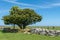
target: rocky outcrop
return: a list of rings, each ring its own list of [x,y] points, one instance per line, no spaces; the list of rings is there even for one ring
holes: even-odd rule
[[[30,33],[35,34],[43,35],[54,36],[60,36],[60,30],[51,30],[39,28],[32,28],[30,31]]]

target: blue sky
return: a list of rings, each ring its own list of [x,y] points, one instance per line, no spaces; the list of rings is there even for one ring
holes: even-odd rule
[[[12,6],[19,6],[21,8],[29,8],[35,10],[35,12],[43,17],[42,21],[32,25],[37,26],[37,25],[40,26],[60,26],[60,0],[0,0],[0,25],[4,25],[4,24],[3,20],[1,20],[3,16],[4,16],[9,14],[9,11]]]

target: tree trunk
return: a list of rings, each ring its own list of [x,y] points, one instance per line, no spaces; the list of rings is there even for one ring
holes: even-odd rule
[[[19,28],[22,29],[22,25],[20,24],[18,24]]]
[[[19,24],[18,26],[19,26],[21,32],[22,32],[26,31],[24,30],[26,27],[26,25]]]
[[[25,29],[26,27],[26,25],[20,24],[18,25],[20,29]]]
[[[15,29],[15,24],[12,25],[14,25],[13,29]]]
[[[23,29],[27,28],[26,27],[26,25],[23,25]]]

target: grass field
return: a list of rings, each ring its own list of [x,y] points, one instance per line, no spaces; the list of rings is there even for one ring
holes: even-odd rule
[[[54,37],[46,36],[42,35],[30,34],[18,33],[4,33],[0,32],[0,40],[60,40],[60,36]]]
[[[60,26],[59,26],[34,26],[30,28],[43,28],[51,30],[56,30],[60,30]],[[52,28],[54,27],[54,29]],[[49,27],[49,28],[48,29],[48,27]]]
[[[0,30],[0,40],[60,40],[60,36],[56,36],[54,37],[41,35],[33,34],[25,34],[20,32],[16,33],[2,33]],[[55,27],[54,31],[55,30],[60,30],[60,27]],[[49,27],[49,29],[52,29],[52,27]],[[44,27],[41,28],[48,28],[44,26]],[[33,27],[31,28],[36,28],[37,27]],[[30,28],[32,27],[28,27]],[[39,28],[39,27],[38,26],[38,28]]]

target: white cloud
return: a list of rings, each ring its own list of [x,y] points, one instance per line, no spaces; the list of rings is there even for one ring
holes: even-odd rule
[[[16,0],[3,0],[6,1],[18,1]]]
[[[53,8],[59,6],[60,6],[60,3],[53,3],[46,5],[47,4],[43,5],[39,6],[41,5],[34,5],[25,3],[17,2],[16,1],[18,0],[4,0],[4,1],[16,4],[24,6],[27,6],[35,8]]]
[[[45,7],[52,8],[56,7],[60,7],[60,3],[51,3],[53,4],[45,5]]]
[[[20,5],[27,6],[38,8],[49,8],[47,7],[37,5],[35,5],[24,3],[14,1],[10,0],[12,1],[7,0],[3,0],[5,1],[16,4]]]
[[[55,3],[53,4],[51,5],[53,6],[60,6],[60,3]]]

